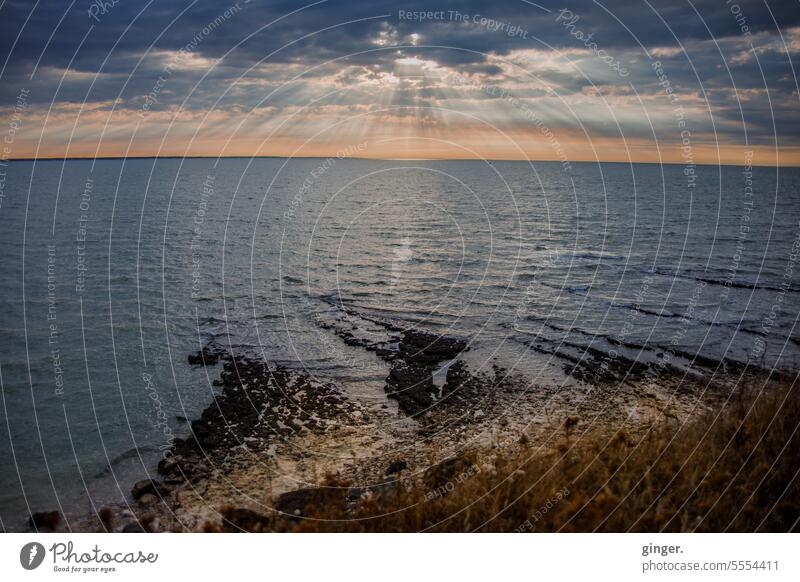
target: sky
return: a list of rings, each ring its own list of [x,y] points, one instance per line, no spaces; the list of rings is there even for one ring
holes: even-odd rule
[[[451,158],[615,161],[779,165],[800,165],[800,100],[797,65],[800,61],[800,2],[796,0],[561,0],[557,2],[517,0],[426,2],[385,1],[185,0],[0,0],[0,129],[4,158],[126,156],[327,156],[408,159]]]

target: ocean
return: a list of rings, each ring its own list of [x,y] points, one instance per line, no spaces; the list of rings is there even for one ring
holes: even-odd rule
[[[375,318],[469,339],[468,363],[474,371],[496,364],[529,378],[532,387],[555,384],[569,391],[587,387],[565,370],[589,348],[615,361],[671,366],[692,373],[693,360],[721,373],[739,369],[735,364],[795,370],[798,362],[800,294],[800,168],[597,163],[442,161],[327,159],[234,158],[17,161],[8,163],[0,190],[1,293],[0,526],[9,531],[24,529],[29,512],[56,509],[73,516],[125,499],[133,482],[143,477],[215,396],[218,368],[191,366],[186,358],[208,343],[298,369],[341,385],[348,396],[372,407],[385,406],[386,363],[373,353],[343,341],[328,325],[332,320],[366,334]]]

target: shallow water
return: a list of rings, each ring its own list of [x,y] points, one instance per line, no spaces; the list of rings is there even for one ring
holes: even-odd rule
[[[523,373],[536,383],[568,383],[560,356],[586,345],[651,362],[666,351],[788,368],[798,361],[800,290],[796,267],[800,213],[800,170],[766,168],[698,167],[695,181],[688,180],[683,166],[575,163],[567,174],[559,163],[432,161],[231,159],[133,160],[14,162],[9,165],[0,214],[4,258],[0,264],[2,408],[2,447],[0,451],[0,516],[4,529],[20,529],[29,510],[60,508],[68,514],[125,497],[132,481],[151,468],[173,435],[186,433],[188,424],[210,401],[219,369],[189,367],[186,355],[210,341],[341,381],[350,395],[376,407],[384,403],[385,363],[372,353],[347,345],[319,322],[342,317],[341,305],[368,318],[382,317],[470,338],[469,362],[476,368],[495,362]],[[378,337],[383,331],[368,320],[350,316],[348,322]]]

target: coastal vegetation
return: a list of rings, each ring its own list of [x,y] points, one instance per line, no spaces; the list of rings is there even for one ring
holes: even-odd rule
[[[637,531],[781,532],[797,530],[800,517],[800,450],[798,389],[795,376],[768,379],[735,386],[721,409],[704,409],[683,422],[665,416],[637,437],[602,425],[580,432],[575,421],[566,420],[556,445],[544,450],[523,435],[512,452],[493,452],[491,461],[485,459],[487,451],[476,450],[429,467],[423,474],[405,475],[402,467],[368,492],[353,491],[353,483],[329,474],[317,488],[305,489],[278,500],[275,512],[263,513],[232,506],[222,508],[223,522],[206,524],[206,531],[370,531],[393,532],[429,531],[446,532],[614,532]]]

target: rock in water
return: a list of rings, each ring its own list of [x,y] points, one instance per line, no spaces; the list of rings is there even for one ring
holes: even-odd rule
[[[34,512],[29,519],[29,525],[38,530],[45,530],[54,531],[58,526],[61,523],[62,517],[59,511],[55,510],[54,511],[44,512]]]
[[[397,400],[402,410],[411,416],[423,413],[434,404],[438,390],[433,383],[432,375],[441,363],[455,358],[468,346],[465,340],[413,330],[405,331],[399,346],[399,351],[389,375],[385,389],[389,396]]]
[[[217,349],[210,348],[209,346],[205,346],[195,354],[191,354],[187,357],[189,365],[215,365],[223,354],[223,352]]]

